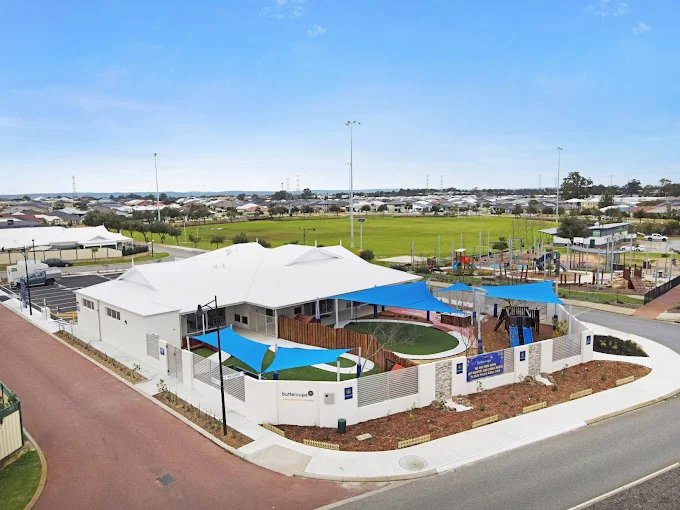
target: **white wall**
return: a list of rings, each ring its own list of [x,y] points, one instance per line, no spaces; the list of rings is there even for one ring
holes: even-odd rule
[[[319,383],[315,381],[283,381],[279,380],[277,386],[277,398],[278,424],[285,424],[319,426],[319,399],[323,399],[323,395],[320,395],[319,387]]]
[[[163,340],[176,347],[181,348],[181,334],[180,315],[176,312],[168,313],[150,316],[144,318],[144,322],[146,329],[145,334],[157,334]]]

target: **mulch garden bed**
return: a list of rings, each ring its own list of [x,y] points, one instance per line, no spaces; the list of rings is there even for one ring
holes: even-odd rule
[[[353,451],[376,451],[397,449],[397,441],[429,434],[432,440],[471,429],[472,422],[496,415],[501,420],[521,415],[524,407],[545,401],[550,406],[569,401],[570,394],[590,388],[595,393],[616,387],[616,380],[634,375],[637,380],[650,372],[649,368],[631,363],[608,361],[593,361],[565,369],[548,376],[555,386],[547,386],[528,377],[524,382],[483,391],[463,397],[459,400],[466,405],[473,406],[471,410],[459,412],[449,409],[438,403],[425,407],[349,426],[346,434],[337,434],[334,428],[326,428],[279,425],[285,432],[287,438],[300,442],[307,439],[339,444],[340,450]],[[355,437],[366,433],[372,434],[373,439],[359,442]]]
[[[146,381],[144,377],[135,370],[128,367],[76,337],[64,331],[60,331],[54,334],[83,353],[116,373],[130,382],[134,384]]]
[[[163,391],[153,396],[157,399],[209,433],[216,438],[237,449],[251,442],[253,440],[230,427],[227,427],[227,435],[222,435],[222,425],[220,421],[195,407],[177,396],[173,393],[168,391]]]

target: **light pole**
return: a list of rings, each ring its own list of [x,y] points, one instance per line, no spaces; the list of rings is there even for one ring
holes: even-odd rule
[[[226,417],[226,410],[224,392],[224,384],[222,360],[222,355],[220,333],[221,322],[219,320],[217,330],[217,341],[219,369],[220,381],[221,397],[222,413],[223,435],[227,436]],[[216,295],[214,299],[203,305],[198,305],[196,313],[197,317],[207,316],[208,312],[203,309],[208,307],[209,309],[218,310]],[[214,302],[214,307],[210,305]],[[190,340],[188,338],[187,343],[188,344]]]
[[[358,221],[360,225],[360,251],[363,251],[363,224],[365,223],[366,219],[367,218],[359,218]]]
[[[559,197],[560,177],[560,167],[561,151],[564,150],[560,147],[557,147],[558,157],[557,179],[556,194],[556,222],[559,223]]]
[[[35,245],[34,239],[32,239],[32,243],[33,257],[34,263],[36,262]]]
[[[298,229],[303,231],[303,245],[307,246],[306,245],[306,236],[307,232],[317,230],[314,228],[301,228],[303,229]]]
[[[353,197],[353,126],[362,123],[355,121],[348,121],[344,124],[350,128],[350,182],[349,180],[350,188],[349,192],[350,206],[350,248],[355,248],[354,239],[354,224],[353,220],[354,216]]]
[[[161,221],[160,212],[160,201],[159,186],[158,181],[157,160],[157,153],[154,153],[155,179],[156,177],[157,199],[157,218],[159,222]]]

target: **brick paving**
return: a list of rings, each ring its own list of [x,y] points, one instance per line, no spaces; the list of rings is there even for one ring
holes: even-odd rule
[[[350,485],[288,477],[263,469],[229,454],[144,397],[14,313],[0,305],[0,379],[17,393],[22,403],[24,427],[35,437],[45,453],[48,464],[47,484],[36,509],[160,508],[166,509],[221,508],[295,509],[316,507],[353,496],[374,488],[372,484]],[[168,473],[176,480],[165,487],[156,479]]]
[[[647,304],[637,309],[633,314],[633,316],[652,319],[656,319],[659,315],[675,305],[676,303],[680,302],[680,286],[678,286]]]

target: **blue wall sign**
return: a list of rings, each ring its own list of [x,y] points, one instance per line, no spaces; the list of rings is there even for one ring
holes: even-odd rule
[[[499,351],[476,356],[472,358],[467,358],[467,381],[469,382],[478,379],[498,375],[504,373],[504,351]]]
[[[164,347],[160,347],[160,353],[161,355],[165,355],[165,351]]]
[[[463,372],[463,363],[457,363],[456,366],[456,374],[462,374]]]
[[[586,340],[586,345],[590,345],[591,343],[591,336],[589,335],[587,335]]]
[[[353,398],[353,387],[349,386],[351,387],[346,387],[344,390],[344,396],[345,400],[348,400]]]
[[[526,351],[520,351],[520,360],[521,362],[526,360]]]

